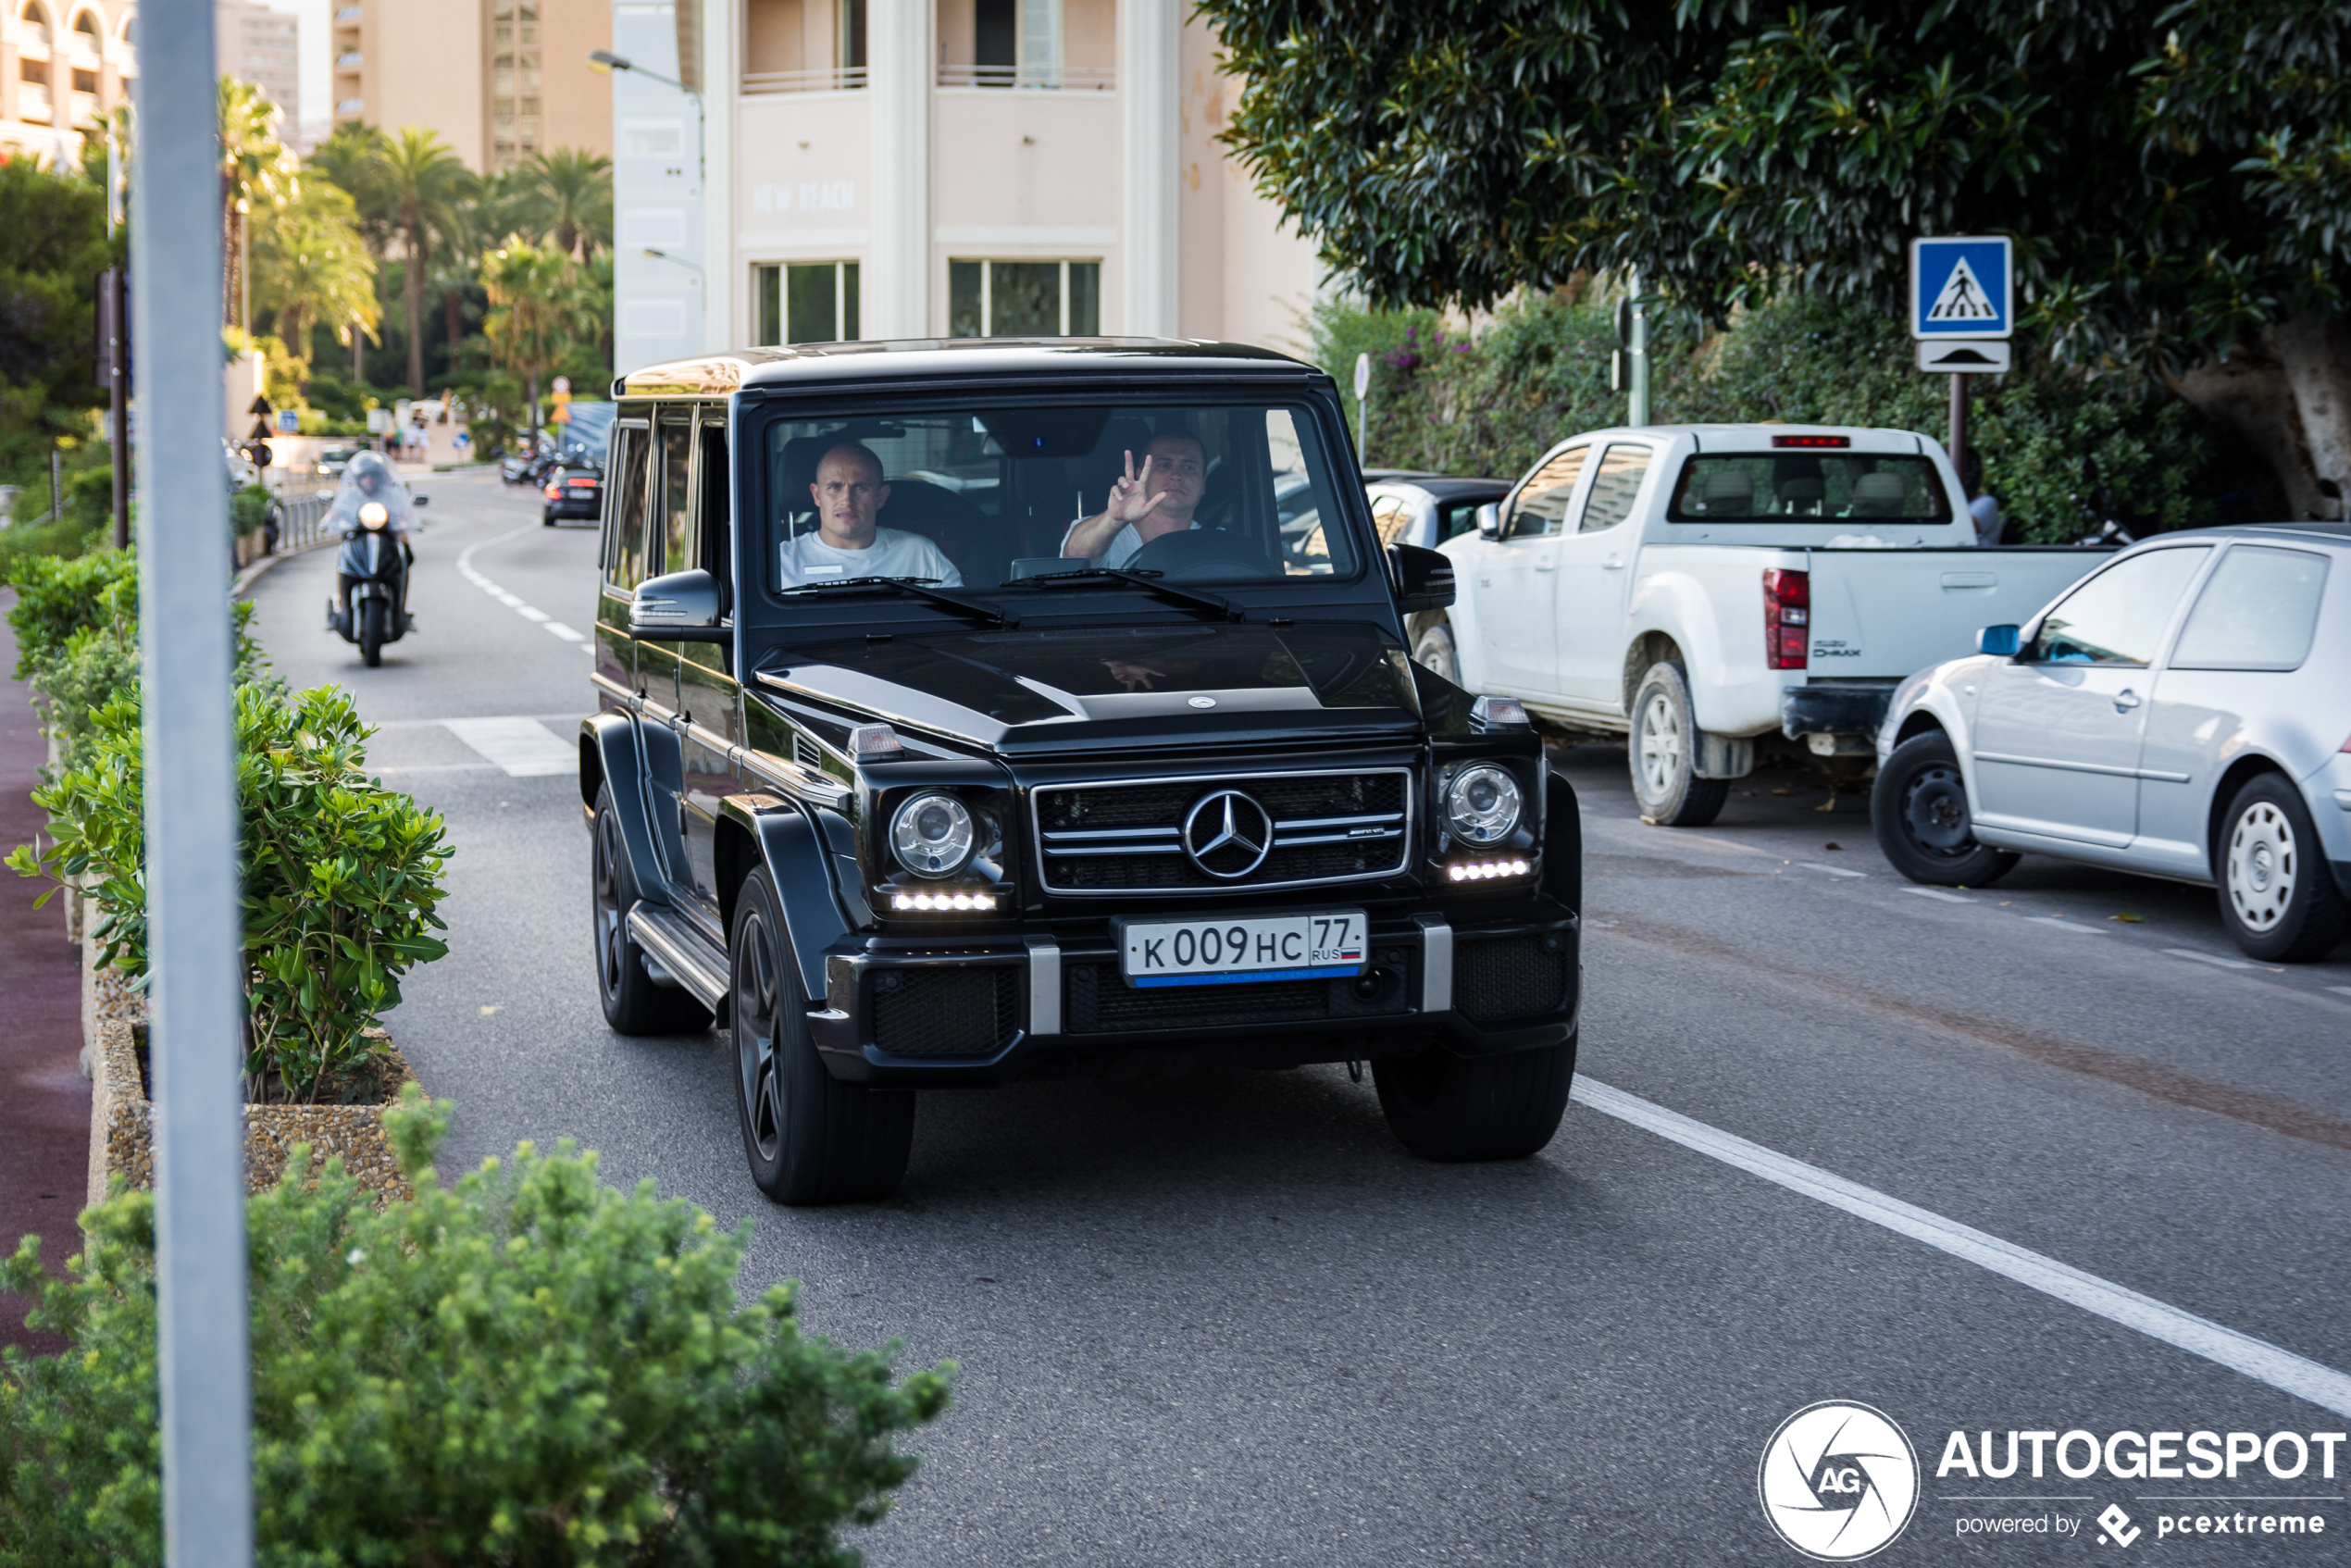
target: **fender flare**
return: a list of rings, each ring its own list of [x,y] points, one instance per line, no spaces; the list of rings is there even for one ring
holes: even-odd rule
[[[814,1005],[824,1006],[828,994],[827,952],[854,935],[834,879],[827,838],[803,806],[766,793],[746,793],[728,797],[721,803],[721,835],[727,836],[729,826],[741,836],[772,879],[804,997]],[[722,906],[730,932],[738,877],[723,876]]]
[[[1668,639],[1681,655],[1694,716],[1702,729],[1720,695],[1715,675],[1724,655],[1719,629],[1703,586],[1683,572],[1665,571],[1637,584],[1626,608],[1623,642],[1629,654],[1653,634]],[[1643,672],[1627,656],[1621,702],[1628,720],[1631,716],[1632,697]]]
[[[1580,808],[1571,781],[1547,767],[1541,890],[1580,919],[1583,873]]]
[[[628,715],[606,711],[583,719],[580,733],[580,787],[584,814],[591,814],[598,787],[609,785],[634,879],[640,890],[674,903],[667,867],[685,864],[674,814],[665,823],[651,808],[656,790],[665,787],[673,801],[682,783],[682,766],[676,735],[662,727],[646,725]]]

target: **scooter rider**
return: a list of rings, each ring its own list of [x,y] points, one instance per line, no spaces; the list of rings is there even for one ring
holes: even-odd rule
[[[384,508],[379,526],[400,543],[404,566],[413,564],[414,553],[408,542],[409,536],[421,530],[408,490],[384,457],[373,452],[362,452],[353,457],[342,471],[336,493],[324,521],[326,528],[346,534],[376,521],[365,509],[372,503]],[[347,616],[354,578],[339,571],[337,612]],[[408,573],[403,570],[401,616],[407,617],[405,600]]]

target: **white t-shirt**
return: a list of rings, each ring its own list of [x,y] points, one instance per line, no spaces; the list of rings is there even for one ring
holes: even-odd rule
[[[1969,511],[1976,530],[1979,545],[1987,547],[1998,544],[2003,528],[2003,518],[1996,500],[1989,494],[1980,494],[1970,503]]]
[[[1096,564],[1102,566],[1115,568],[1123,566],[1138,553],[1144,542],[1135,526],[1130,523],[1122,527],[1113,537]],[[1065,558],[1070,556],[1069,537],[1085,518],[1073,522],[1065,533],[1060,553]],[[1187,527],[1196,530],[1201,526],[1195,518]]]
[[[959,571],[933,541],[924,536],[879,527],[870,547],[847,551],[826,544],[815,530],[788,539],[780,547],[780,589],[866,577],[908,577],[936,579],[940,586],[962,586]]]

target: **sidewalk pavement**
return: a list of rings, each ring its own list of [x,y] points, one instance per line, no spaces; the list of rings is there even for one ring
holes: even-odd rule
[[[79,951],[67,941],[64,915],[57,898],[36,911],[32,906],[44,886],[0,868],[0,1249],[12,1250],[28,1232],[43,1237],[42,1261],[55,1274],[81,1247],[77,1218],[85,1197],[92,1088],[80,1073],[81,987]],[[47,753],[25,684],[5,678],[17,661],[13,632],[0,620],[0,852],[33,840],[47,819],[28,799]],[[0,1344],[16,1343],[44,1354],[64,1349],[62,1339],[26,1331],[23,1321],[31,1301],[0,1293]],[[14,591],[0,588],[0,615],[14,604]]]

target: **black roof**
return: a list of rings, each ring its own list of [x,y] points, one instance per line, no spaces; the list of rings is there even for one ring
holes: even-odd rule
[[[1274,380],[1294,383],[1329,380],[1320,369],[1282,354],[1251,345],[1151,338],[965,338],[877,341],[744,349],[652,365],[614,379],[614,397],[722,396],[756,388],[961,379],[1184,374]]]

